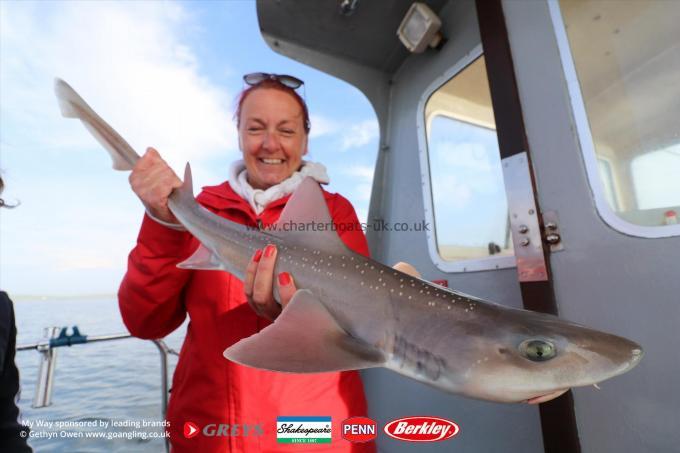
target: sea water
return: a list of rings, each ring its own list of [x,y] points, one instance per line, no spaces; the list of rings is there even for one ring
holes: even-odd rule
[[[161,371],[159,350],[151,341],[130,338],[58,348],[51,406],[38,409],[32,408],[39,362],[39,353],[34,350],[17,352],[16,362],[19,369],[22,390],[19,402],[22,418],[33,427],[29,443],[36,452],[93,452],[164,452],[164,421],[161,414]],[[42,339],[44,328],[52,326],[71,327],[76,324],[82,334],[92,336],[127,332],[121,318],[115,296],[75,298],[13,298],[18,332],[17,345],[33,343]],[[165,339],[169,347],[179,352],[186,329],[186,323]],[[169,383],[178,357],[171,354],[168,358]]]

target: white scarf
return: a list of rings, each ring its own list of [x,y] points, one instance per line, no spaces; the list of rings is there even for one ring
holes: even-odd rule
[[[238,160],[231,164],[229,172],[229,183],[232,189],[249,203],[258,216],[270,202],[277,200],[291,194],[306,177],[311,177],[321,184],[328,184],[330,181],[325,166],[319,163],[307,161],[302,161],[302,166],[300,170],[295,172],[288,178],[278,184],[263,190],[253,188],[247,181],[247,171],[243,160]]]

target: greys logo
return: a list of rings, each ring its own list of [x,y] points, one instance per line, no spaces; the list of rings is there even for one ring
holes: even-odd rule
[[[263,435],[264,431],[261,424],[221,424],[212,423],[205,425],[201,431],[201,434],[207,437],[259,437]],[[189,438],[196,436],[193,431],[189,437],[185,432],[185,437]],[[195,424],[191,424],[196,428],[198,428]]]
[[[210,437],[217,437],[221,436],[226,437],[243,437],[254,436],[258,437],[263,435],[264,432],[261,424],[208,424],[202,430],[203,435]]]

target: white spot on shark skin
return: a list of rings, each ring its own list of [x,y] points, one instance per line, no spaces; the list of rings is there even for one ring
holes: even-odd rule
[[[363,287],[364,283],[362,280],[360,283]]]

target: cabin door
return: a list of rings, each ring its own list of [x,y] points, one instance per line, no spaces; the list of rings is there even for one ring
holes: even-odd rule
[[[533,165],[533,151],[528,142],[515,72],[504,8],[507,3],[500,0],[476,0],[476,6],[494,116],[507,202],[508,226],[508,240],[512,243],[523,305],[525,309],[558,315],[550,262],[550,250],[559,248],[560,234],[556,223],[547,215],[543,216],[536,184],[537,177]],[[546,452],[579,452],[580,448],[573,407],[573,397],[571,390],[563,395],[539,406],[544,448]]]
[[[680,443],[680,393],[677,388],[680,371],[680,230],[680,144],[678,120],[680,116],[680,30],[677,26],[680,10],[679,2],[548,1],[544,2],[503,2],[504,15],[510,32],[512,53],[540,210],[544,247],[549,248],[548,265],[560,317],[632,339],[642,345],[646,355],[634,370],[601,384],[601,390],[586,388],[574,391],[575,419],[583,452],[676,452]]]

